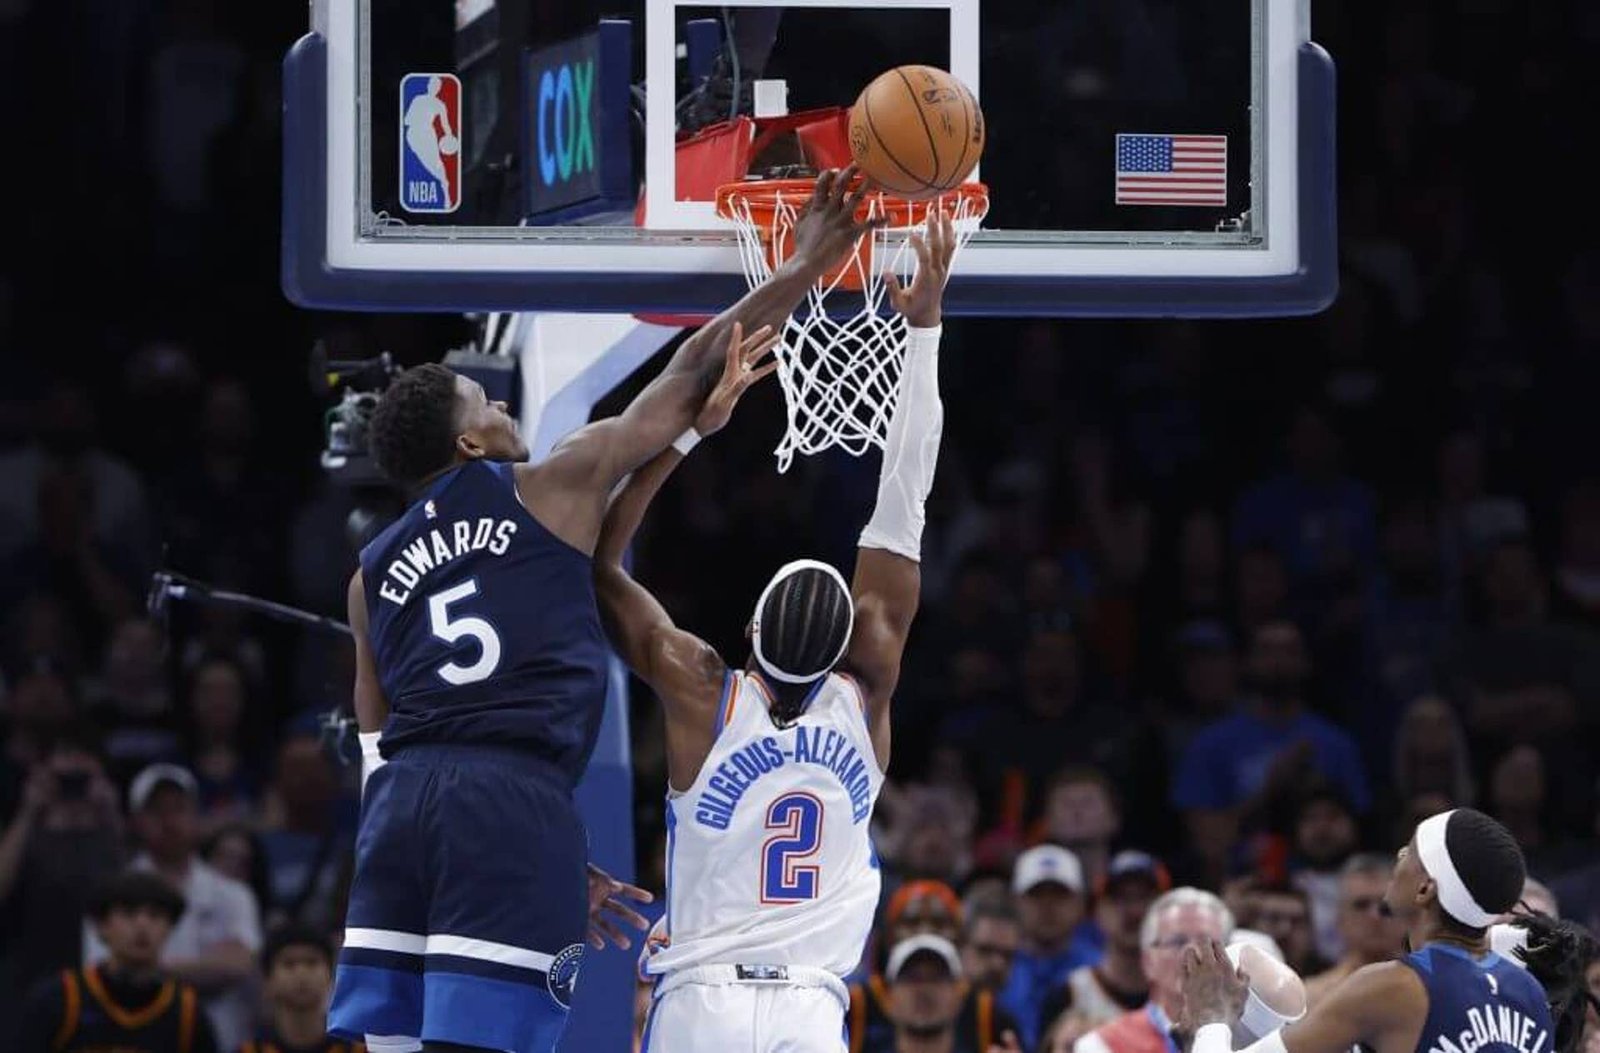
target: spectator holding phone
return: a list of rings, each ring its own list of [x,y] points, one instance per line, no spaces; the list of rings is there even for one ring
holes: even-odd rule
[[[81,953],[81,921],[97,886],[120,868],[123,824],[117,792],[107,776],[97,745],[87,733],[72,732],[58,735],[43,759],[29,770],[17,808],[0,833],[0,929],[7,933],[0,956],[0,1003],[7,1009],[18,992],[26,991],[37,979],[79,964]]]

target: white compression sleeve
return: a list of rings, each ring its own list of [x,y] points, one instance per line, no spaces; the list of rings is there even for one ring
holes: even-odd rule
[[[1232,1030],[1227,1024],[1216,1023],[1201,1026],[1195,1034],[1190,1053],[1288,1053],[1279,1029],[1237,1051],[1233,1050]]]
[[[920,563],[922,533],[925,521],[925,502],[934,478],[944,416],[938,388],[938,351],[943,326],[927,329],[909,328],[898,401],[889,424],[875,509],[859,540],[859,547],[884,549]]]
[[[386,763],[385,759],[380,754],[378,746],[381,732],[358,732],[357,736],[361,751],[361,785],[363,792],[367,781],[373,772]]]

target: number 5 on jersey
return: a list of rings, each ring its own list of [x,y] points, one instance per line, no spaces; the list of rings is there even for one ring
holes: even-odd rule
[[[431,629],[435,637],[452,645],[466,638],[477,643],[479,654],[477,660],[468,666],[452,661],[438,667],[436,671],[440,678],[451,685],[459,686],[485,680],[493,674],[500,661],[502,650],[500,638],[492,624],[482,618],[467,616],[451,620],[449,608],[452,604],[479,593],[476,579],[472,579],[428,596],[428,607]]]
[[[778,832],[766,840],[762,848],[760,884],[762,904],[790,904],[814,899],[818,896],[819,865],[802,865],[799,861],[816,854],[821,846],[823,803],[810,793],[795,792],[776,798],[768,808],[765,827]]]

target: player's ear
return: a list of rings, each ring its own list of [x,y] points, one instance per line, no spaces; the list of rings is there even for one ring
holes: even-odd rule
[[[458,435],[456,439],[456,447],[458,454],[467,459],[472,460],[483,459],[487,453],[486,449],[473,433],[467,431]]]

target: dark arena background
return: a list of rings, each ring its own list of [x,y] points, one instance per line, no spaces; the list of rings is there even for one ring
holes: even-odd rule
[[[1214,891],[1305,977],[1354,966],[1393,926],[1372,909],[1395,851],[1427,815],[1470,804],[1505,823],[1527,856],[1531,903],[1593,928],[1600,925],[1600,237],[1590,179],[1600,6],[1576,1],[1321,2],[1309,32],[1336,64],[1338,298],[1303,318],[1203,318],[1147,300],[1124,318],[1044,317],[1093,311],[1006,310],[1004,283],[951,285],[969,307],[944,327],[944,442],[925,533],[922,600],[894,705],[894,763],[872,822],[885,896],[857,976],[864,1008],[849,1049],[894,1051],[897,1025],[880,998],[889,947],[914,932],[945,934],[1031,1053],[1064,1053],[1089,1029],[1058,969],[1099,963],[1127,1009],[1153,998],[1134,953],[1142,892],[1189,884]],[[291,991],[264,948],[288,931],[338,947],[360,810],[359,755],[348,719],[355,656],[340,624],[359,548],[405,507],[365,457],[362,415],[399,369],[505,344],[508,314],[304,309],[285,295],[285,223],[312,222],[284,173],[288,50],[308,31],[306,4],[212,0],[0,0],[7,199],[0,307],[0,1053],[64,1049],[33,1024],[70,971],[106,955],[92,915],[105,880],[157,857],[179,860],[193,917],[164,950],[163,967],[196,987],[218,1050],[320,1015],[328,984]],[[982,82],[993,227],[1247,237],[1258,214],[1117,207],[1104,139],[1116,132],[1208,131],[1251,143],[1248,4],[1159,0],[987,0]],[[879,459],[831,451],[773,471],[784,406],[776,384],[762,387],[668,484],[641,531],[632,564],[675,616],[740,666],[753,600],[779,563],[809,555],[848,569],[875,492]],[[498,27],[475,40],[442,2],[374,0],[369,212],[399,215],[397,79],[408,70],[457,69],[468,96],[463,224],[599,223],[568,208],[631,218],[648,152],[642,121],[594,129],[604,164],[582,195],[541,197],[512,159],[530,148],[507,100],[532,53],[643,5],[501,0]],[[585,808],[595,857],[661,897],[666,876],[664,721],[648,689],[618,673]],[[760,59],[798,108],[848,103],[875,72],[901,62],[949,60],[945,31],[811,10]],[[590,953],[564,1050],[636,1050],[650,989],[634,979],[635,949]],[[543,418],[540,435],[620,411],[677,346],[666,337],[558,417]],[[727,69],[678,57],[680,131],[750,103],[710,89]],[[1070,849],[1084,873],[1047,918],[1027,892],[1037,845]],[[452,359],[494,391],[531,392],[529,376],[470,353]],[[690,43],[719,52],[722,9],[705,6]],[[1249,151],[1240,149],[1226,191],[1232,206],[1251,193]],[[1051,923],[1072,929],[1064,958],[1034,952]],[[963,1014],[950,1048],[984,1053],[1000,1036],[968,1033]],[[734,270],[705,286],[729,303],[743,288]],[[619,53],[641,70],[646,40],[638,29]],[[420,217],[393,238],[425,237],[436,218]]]

